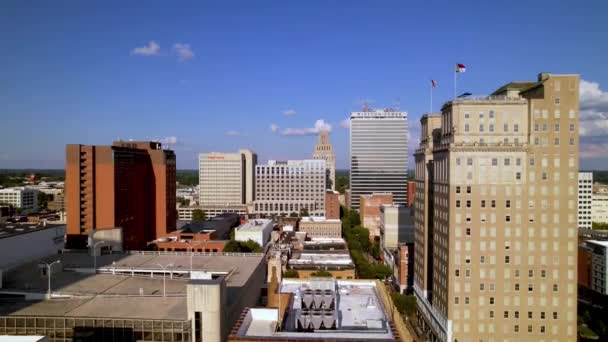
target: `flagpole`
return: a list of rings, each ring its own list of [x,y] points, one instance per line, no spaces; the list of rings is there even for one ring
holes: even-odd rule
[[[454,71],[454,95],[454,99],[456,98],[457,88],[457,72],[455,68]]]
[[[430,101],[429,114],[433,113],[432,112],[433,96],[433,81],[431,81],[430,94]]]

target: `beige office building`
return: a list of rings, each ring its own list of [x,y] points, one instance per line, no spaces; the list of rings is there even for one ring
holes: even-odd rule
[[[201,207],[225,207],[230,208],[252,203],[255,198],[254,173],[254,169],[257,162],[257,155],[251,150],[243,149],[236,153],[221,153],[215,152],[199,154],[199,202]]]
[[[330,189],[335,190],[335,155],[333,151],[333,147],[329,141],[329,131],[323,130],[319,132],[318,142],[315,147],[313,154],[313,159],[318,159],[325,160],[327,169],[329,173],[328,175],[331,185]]]
[[[325,217],[302,217],[299,223],[299,232],[305,232],[309,238],[342,238],[341,225],[341,219],[328,219]]]
[[[490,96],[481,98],[461,98],[445,103],[440,114],[425,115],[421,120],[421,143],[415,154],[416,163],[415,226],[415,270],[414,291],[417,298],[418,321],[432,341],[575,341],[577,337],[577,222],[579,75],[558,75],[541,73],[537,82],[513,82],[502,87]]]

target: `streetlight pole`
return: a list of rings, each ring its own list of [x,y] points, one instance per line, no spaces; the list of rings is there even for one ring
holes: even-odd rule
[[[163,297],[167,296],[166,295],[166,268],[172,267],[173,265],[172,263],[165,266],[161,265],[163,264],[158,263],[157,265],[159,265],[163,271]]]
[[[190,277],[192,277],[193,265],[193,249],[195,245],[203,243],[205,241],[198,241],[194,243],[186,243],[190,248]]]
[[[50,299],[51,299],[51,273],[52,265],[61,263],[61,260],[57,260],[49,264],[49,263],[44,262],[45,266],[46,264],[47,270],[48,283],[47,298]]]
[[[93,246],[93,250],[94,264],[93,273],[97,274],[96,259],[97,255],[96,254],[96,249],[98,244],[101,244],[106,242],[104,241],[97,241]]]

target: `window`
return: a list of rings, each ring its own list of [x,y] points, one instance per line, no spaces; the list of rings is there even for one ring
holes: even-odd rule
[[[528,325],[528,333],[532,333],[532,325]]]
[[[516,180],[521,180],[521,172],[516,172]]]
[[[542,172],[542,180],[547,180],[547,172]]]
[[[542,278],[546,278],[546,270],[541,270],[541,276]]]
[[[510,158],[505,158],[504,160],[504,164],[505,166],[509,166],[510,164]]]
[[[534,270],[529,270],[529,277],[532,278],[534,277]]]
[[[485,263],[485,256],[481,255],[483,256],[480,256],[480,263],[483,264]]]
[[[469,166],[473,165],[473,161],[472,158],[467,158],[467,165]]]
[[[459,208],[460,208],[461,204],[460,206],[460,200],[456,200],[456,207]]]
[[[508,311],[504,311],[504,316],[503,314],[504,318],[509,318],[509,314]]]
[[[521,166],[521,158],[516,158],[516,166]]]
[[[471,235],[471,228],[467,227],[469,228],[466,228],[466,235],[469,236]]]
[[[466,305],[470,304],[470,299],[467,295],[467,297],[465,297],[465,303]]]
[[[455,276],[458,277],[459,277],[460,271],[459,273],[459,269],[455,269]]]
[[[485,287],[485,284],[484,283],[480,283],[480,291],[484,291]]]
[[[560,103],[560,98],[555,98],[554,103],[557,105],[561,104]]]
[[[559,124],[555,124],[555,131],[558,132],[560,131],[560,125]]]
[[[574,124],[570,124],[569,126],[569,130],[570,132],[574,132],[575,128],[575,125]]]
[[[545,332],[545,326],[541,326],[540,329],[540,333],[544,334]]]
[[[510,200],[506,200],[506,208],[510,208],[511,207],[511,203]]]
[[[489,118],[494,118],[494,112],[495,111],[491,110],[489,112]]]
[[[543,131],[547,131],[548,129],[548,127],[546,123],[543,123],[542,129]]]
[[[494,305],[495,302],[494,297],[490,297],[489,303],[491,304],[489,305]]]
[[[553,312],[553,319],[557,320],[558,318],[558,313],[557,312]]]
[[[533,313],[530,311],[528,311],[528,319],[533,319]]]
[[[465,132],[469,132],[470,131],[468,122],[466,125],[465,123],[465,129],[464,127]]]
[[[516,283],[514,287],[515,292],[516,291],[519,291],[520,288],[519,283]]]
[[[481,207],[484,208],[486,207],[486,201],[485,200],[481,200]]]
[[[479,117],[480,119],[484,118],[484,113],[483,112],[479,112]]]
[[[460,158],[456,158],[456,165],[461,165],[461,161]]]
[[[466,203],[467,208],[471,208],[471,200],[467,200]]]
[[[540,313],[541,320],[542,318],[544,321],[545,317],[545,312],[544,311]]]
[[[537,132],[539,131],[539,125],[540,124],[536,123],[534,125],[534,131]]]
[[[480,132],[484,132],[484,125],[482,124],[479,125],[479,130]]]
[[[507,221],[505,222],[510,222],[511,220],[511,219],[510,215],[506,215],[505,220]]]
[[[467,186],[467,194],[471,194],[471,186]]]
[[[534,288],[533,284],[528,284],[528,292],[533,292],[533,286]]]
[[[534,166],[535,164],[535,160],[534,158],[530,158],[529,163],[530,166]]]
[[[514,132],[519,132],[519,125],[518,124],[514,124]]]
[[[457,295],[454,299],[455,304],[458,305],[459,303],[459,298]]]
[[[519,311],[515,311],[514,314],[514,318],[519,319]]]
[[[576,144],[575,143],[574,139],[572,136],[569,140],[569,144],[572,145]]]
[[[510,263],[510,257],[509,256],[505,256],[505,263],[508,264]]]
[[[492,318],[494,318],[494,311],[490,311],[489,313],[489,317]]]
[[[509,130],[508,129],[508,125],[509,124],[505,123],[503,128],[504,132],[508,132]]]
[[[519,325],[515,325],[514,328],[514,332],[517,333],[519,332]]]
[[[554,145],[556,145],[556,146],[560,144],[560,139],[557,137],[555,137],[554,140]]]
[[[558,291],[558,284],[554,284],[553,287],[553,291],[556,292]]]
[[[459,194],[460,194],[460,186],[456,186],[456,193]]]
[[[494,125],[492,124],[489,125],[489,130],[490,132],[494,132]]]
[[[496,207],[496,201],[495,200],[491,200],[491,207],[494,208]]]

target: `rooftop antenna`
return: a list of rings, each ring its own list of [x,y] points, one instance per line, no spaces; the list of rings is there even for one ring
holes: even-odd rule
[[[400,110],[400,96],[397,96],[396,103],[396,107],[395,105],[396,110],[395,111],[399,112]]]
[[[369,110],[369,108],[367,100],[364,100],[363,103],[363,107],[362,111],[364,112],[368,112]]]

